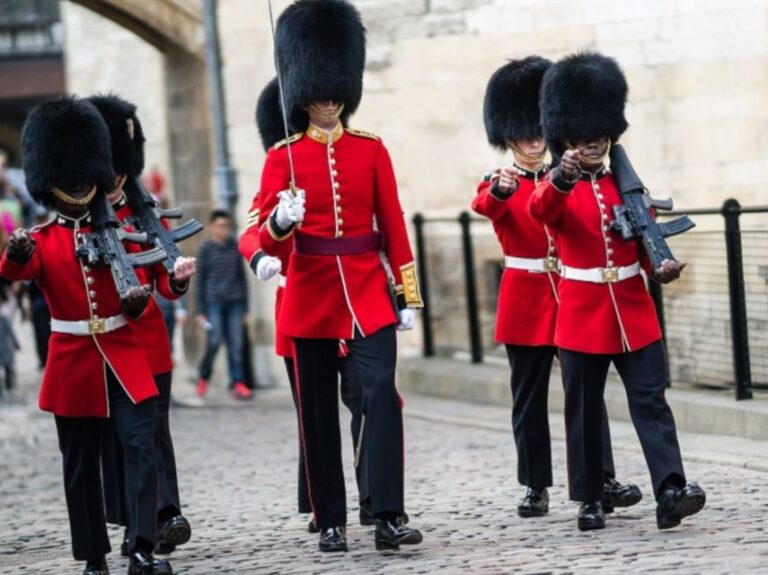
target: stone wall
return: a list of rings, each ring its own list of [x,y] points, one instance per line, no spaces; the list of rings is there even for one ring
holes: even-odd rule
[[[640,3],[603,0],[548,1],[496,0],[357,0],[368,29],[369,53],[365,97],[352,124],[379,133],[392,151],[406,210],[451,213],[467,206],[480,176],[489,168],[506,161],[486,145],[482,123],[482,98],[488,77],[504,60],[537,52],[553,59],[580,49],[598,49],[620,60],[630,82],[630,100],[627,113],[631,126],[624,140],[640,174],[655,195],[672,196],[680,207],[719,205],[727,197],[738,197],[743,204],[760,203],[761,164],[768,126],[768,111],[764,105],[768,95],[768,6],[760,0],[709,1],[655,0]],[[253,124],[253,108],[260,88],[274,75],[266,5],[245,0],[225,0],[220,3],[220,24],[232,148],[245,194],[258,188],[259,171],[263,158]],[[277,0],[274,7],[278,14],[289,2]]]
[[[655,196],[672,196],[678,207],[718,206],[728,197],[737,197],[743,205],[765,203],[761,187],[768,128],[768,5],[762,0],[648,0],[640,3],[594,0],[356,0],[368,30],[368,60],[363,101],[352,125],[380,134],[392,153],[404,207],[409,217],[418,210],[428,215],[455,215],[469,205],[479,179],[489,169],[509,160],[488,148],[482,124],[482,98],[489,75],[507,59],[538,53],[553,59],[581,49],[597,49],[618,59],[629,79],[630,99],[627,114],[631,126],[623,140],[642,178]],[[241,218],[258,186],[263,154],[253,122],[253,111],[260,88],[274,75],[267,6],[247,0],[221,0],[220,23],[231,149],[241,179]],[[436,338],[450,349],[466,349],[466,317],[457,225],[430,230],[431,269]],[[484,336],[488,348],[493,347],[493,290],[487,280],[500,253],[488,225],[472,224],[478,233],[475,242]],[[688,241],[681,257],[706,262],[707,250]],[[696,282],[723,283],[726,269],[709,267],[710,277],[697,276]],[[719,229],[723,221],[717,217],[697,218],[699,229]],[[273,289],[259,287],[260,308],[268,314]],[[765,216],[750,220],[752,227],[766,227]],[[274,0],[276,16],[289,1]]]
[[[488,76],[507,59],[537,53],[553,58],[584,48],[598,49],[619,59],[630,82],[629,129],[624,141],[648,187],[659,196],[672,195],[681,207],[715,205],[734,195],[747,205],[760,202],[760,168],[768,124],[768,113],[764,104],[768,95],[768,6],[761,0],[651,0],[644,2],[617,2],[606,0],[357,0],[369,32],[369,65],[365,80],[366,94],[353,124],[380,134],[392,150],[406,209],[451,212],[466,207],[477,179],[486,169],[503,161],[485,144],[481,113],[482,97]],[[233,145],[246,180],[255,182],[261,157],[252,127],[252,109],[258,89],[273,75],[266,7],[259,3],[233,0],[220,2],[221,24]],[[278,12],[288,3],[280,0],[274,4]]]
[[[137,36],[88,9],[69,2],[61,2],[61,12],[64,29],[64,41],[66,88],[69,93],[86,96],[99,92],[105,93],[113,92],[135,103],[147,141],[145,146],[146,164],[147,170],[156,165],[167,178],[172,192],[167,119],[164,58],[162,54]]]

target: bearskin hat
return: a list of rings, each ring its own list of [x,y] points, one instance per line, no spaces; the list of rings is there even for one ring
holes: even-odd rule
[[[625,76],[615,60],[595,52],[583,52],[564,58],[549,68],[543,79],[540,98],[542,128],[553,155],[563,155],[563,141],[585,140],[608,136],[615,143],[628,126],[624,113],[628,90]]]
[[[276,29],[276,50],[284,91],[285,104],[292,127],[298,130],[305,130],[308,123],[308,116],[303,108],[315,101],[332,101],[345,104],[341,119],[345,124],[358,107],[362,96],[362,84],[366,51],[365,31],[359,11],[348,0],[298,0],[283,11],[278,19]]]
[[[119,175],[126,175],[130,178],[138,177],[144,169],[144,145],[145,139],[141,124],[136,115],[136,105],[113,94],[103,95],[99,94],[88,98],[101,114],[109,129],[111,139],[114,171]]]
[[[483,113],[486,132],[489,143],[500,150],[506,150],[506,140],[515,140],[542,136],[540,121],[539,94],[543,76],[552,63],[547,59],[537,56],[530,56],[519,60],[513,60],[496,70],[489,80],[485,93]]]
[[[105,193],[115,185],[115,173],[113,169],[109,131],[100,113],[89,101],[71,96],[37,105],[29,114],[22,129],[22,160],[28,189],[35,201],[47,207],[53,207],[51,192],[54,186],[65,192],[86,186],[96,185],[98,190]]]
[[[265,87],[258,98],[255,115],[256,123],[265,152],[276,143],[285,138],[285,128],[281,111],[280,93],[277,78],[273,78]]]

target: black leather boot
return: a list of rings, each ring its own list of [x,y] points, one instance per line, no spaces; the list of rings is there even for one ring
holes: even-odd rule
[[[334,527],[324,528],[320,530],[319,550],[325,552],[347,552],[348,548],[347,544],[346,531],[345,527],[342,526],[338,527]]]
[[[536,488],[528,487],[526,493],[518,506],[518,515],[524,518],[545,516],[548,512],[549,497],[547,488]]]
[[[588,503],[583,503],[580,507],[577,518],[578,528],[583,531],[601,529],[605,528],[605,518],[603,508],[601,502],[590,502]]]
[[[633,506],[639,502],[642,498],[642,493],[639,487],[634,484],[629,484],[623,485],[613,478],[607,478],[604,483],[604,489],[603,508],[605,513],[612,513],[615,508],[621,508]]]
[[[189,541],[191,537],[191,527],[187,519],[181,515],[177,515],[167,520],[160,524],[155,549],[155,553],[160,555],[172,553],[176,547]]]
[[[83,575],[109,575],[109,570],[108,565],[105,558],[103,557],[97,560],[88,561],[83,572]]]
[[[371,526],[375,524],[375,518],[370,502],[361,502],[359,515],[360,519],[360,525],[365,526]]]
[[[137,550],[130,554],[130,561],[128,571],[128,575],[173,575],[173,571],[168,561],[164,559],[156,559],[151,553],[141,550]]]
[[[422,534],[418,530],[406,526],[403,522],[400,516],[397,520],[379,519],[375,519],[375,545],[377,550],[398,550],[400,545],[415,545],[421,543],[423,539]]]
[[[706,495],[702,488],[696,483],[691,483],[682,488],[668,486],[663,489],[658,498],[656,511],[657,519],[657,525],[659,529],[668,529],[679,525],[683,518],[698,513],[706,504]]]

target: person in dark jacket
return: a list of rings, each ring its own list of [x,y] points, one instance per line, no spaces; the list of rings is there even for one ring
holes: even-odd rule
[[[198,322],[205,330],[207,337],[205,353],[199,367],[199,377],[197,385],[197,394],[202,397],[206,394],[215,358],[221,343],[226,343],[230,382],[229,386],[236,398],[247,399],[253,394],[244,382],[244,373],[242,356],[243,336],[242,324],[247,308],[247,287],[245,274],[236,239],[232,235],[232,221],[229,213],[223,210],[216,210],[211,213],[209,221],[210,238],[200,246],[197,256],[198,273],[195,295],[195,306]]]

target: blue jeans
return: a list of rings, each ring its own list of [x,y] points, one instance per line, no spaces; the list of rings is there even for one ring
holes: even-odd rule
[[[242,363],[243,331],[242,323],[245,310],[243,302],[219,302],[206,304],[205,314],[211,325],[211,329],[207,331],[207,339],[205,353],[199,367],[199,377],[208,381],[211,374],[215,358],[222,341],[226,342],[228,364],[231,388],[236,381],[242,381],[244,376]]]

